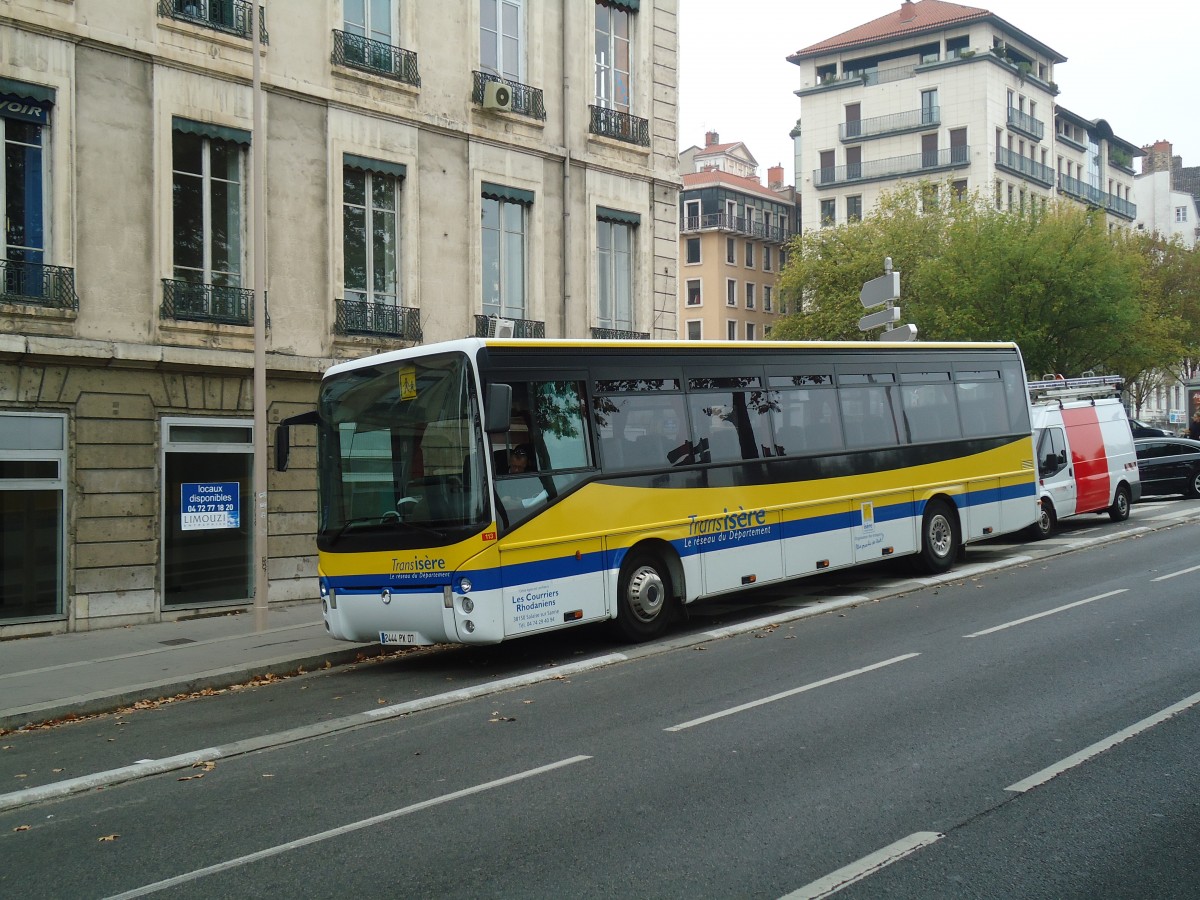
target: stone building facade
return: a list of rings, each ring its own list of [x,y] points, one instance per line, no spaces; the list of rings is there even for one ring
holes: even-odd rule
[[[0,6],[0,133],[5,149],[5,252],[0,264],[0,637],[93,628],[245,608],[251,601],[254,300],[255,264],[265,266],[268,423],[313,407],[321,373],[334,362],[396,347],[481,333],[499,316],[513,320],[518,334],[572,337],[675,336],[677,263],[676,0],[382,0],[268,0],[255,6],[245,0],[30,0]],[[315,596],[315,484],[311,436],[296,428],[291,469],[268,476],[269,602],[303,600]],[[262,118],[254,115],[254,22],[259,24]],[[251,224],[263,215],[266,259],[254,260]],[[264,210],[254,209],[254,155],[264,167]]]

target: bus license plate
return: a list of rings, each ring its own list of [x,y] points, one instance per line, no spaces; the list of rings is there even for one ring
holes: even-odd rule
[[[416,645],[419,643],[418,634],[415,632],[380,631],[380,643],[385,646],[394,645]]]

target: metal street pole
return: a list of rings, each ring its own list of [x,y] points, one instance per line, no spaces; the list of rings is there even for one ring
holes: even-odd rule
[[[260,66],[261,32],[265,11],[256,1],[251,6],[253,102],[252,156],[254,308],[253,316],[254,336],[253,382],[252,389],[254,458],[253,465],[253,535],[255,632],[260,632],[266,629],[268,608],[268,569],[266,368],[265,349],[266,314],[265,301],[265,130],[263,124],[263,101]]]

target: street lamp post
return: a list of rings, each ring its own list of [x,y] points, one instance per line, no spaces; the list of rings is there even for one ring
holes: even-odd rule
[[[251,9],[253,101],[252,152],[254,311],[253,317],[254,333],[253,383],[252,388],[254,457],[253,470],[253,534],[255,631],[260,632],[266,629],[268,606],[268,529],[266,377],[265,341],[266,333],[265,286],[265,130],[263,124],[263,99],[260,67],[261,33],[266,8],[254,1]]]

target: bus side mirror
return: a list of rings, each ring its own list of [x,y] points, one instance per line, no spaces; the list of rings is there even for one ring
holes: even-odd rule
[[[284,472],[288,470],[290,452],[290,429],[292,425],[299,425],[316,424],[318,420],[318,414],[315,410],[280,420],[276,430],[275,449],[275,471]]]
[[[493,383],[487,386],[485,401],[484,418],[484,431],[489,434],[504,432],[508,430],[510,423],[510,412],[512,404],[512,385]]]

